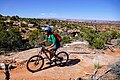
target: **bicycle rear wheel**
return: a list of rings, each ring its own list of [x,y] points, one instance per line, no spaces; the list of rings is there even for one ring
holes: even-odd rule
[[[44,62],[44,58],[42,56],[38,55],[36,55],[32,56],[32,57],[28,59],[26,66],[29,71],[31,72],[35,72],[41,70],[42,66],[43,68]]]
[[[69,60],[69,55],[65,52],[63,51],[58,53],[56,59],[57,57],[56,63],[60,65],[60,66],[65,65],[68,60]]]

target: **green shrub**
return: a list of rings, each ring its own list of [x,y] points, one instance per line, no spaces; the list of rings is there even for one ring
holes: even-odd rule
[[[28,27],[28,25],[23,23],[21,23],[21,27]]]
[[[0,22],[0,31],[5,30],[7,29],[4,22]]]
[[[17,50],[21,48],[22,44],[22,38],[20,34],[19,33],[18,29],[16,28],[10,28],[8,31],[4,30],[0,31],[0,48],[6,48],[8,50]]]
[[[105,47],[105,42],[100,38],[94,38],[93,42],[94,43],[90,45],[94,48],[100,49],[104,49]]]
[[[30,31],[28,34],[29,44],[32,46],[30,47],[35,47],[33,46],[38,45],[38,42],[44,40],[44,36],[40,36],[42,35],[40,31],[41,30],[32,30],[34,31]]]
[[[66,43],[70,43],[71,41],[69,36],[64,36],[62,39],[62,43],[65,44]]]
[[[119,33],[118,31],[114,30],[112,30],[111,33],[111,37],[112,39],[116,39],[118,37]]]
[[[108,35],[108,33],[106,32],[101,33],[100,31],[96,30],[91,30],[87,28],[83,28],[81,29],[82,31],[80,34],[83,39],[84,40],[88,41],[91,47],[99,49],[104,49],[105,48],[105,44],[108,39],[109,42],[109,37],[107,37]],[[111,38],[110,39],[111,41]]]

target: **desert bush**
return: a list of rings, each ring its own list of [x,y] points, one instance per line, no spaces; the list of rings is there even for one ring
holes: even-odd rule
[[[115,39],[119,36],[119,32],[115,30],[112,30],[111,33],[111,39]]]
[[[105,44],[104,40],[103,40],[100,38],[94,38],[93,42],[94,43],[90,45],[94,48],[101,49],[105,49]]]
[[[19,30],[16,28],[10,28],[10,29],[6,31],[7,30],[4,30],[0,31],[0,48],[4,48],[11,51],[12,50],[19,50],[22,45],[22,38],[20,34],[19,35]]]
[[[66,43],[70,43],[71,41],[70,37],[68,36],[64,36],[62,39],[62,43],[65,44]]]
[[[44,35],[41,34],[40,30],[32,30],[34,31],[30,31],[28,34],[29,45],[30,43],[31,47],[36,47],[34,46],[38,45],[38,42],[44,40]]]
[[[105,48],[105,41],[107,41],[106,37],[108,34],[99,33],[101,32],[97,30],[92,30],[88,28],[83,28],[81,29],[82,33],[81,31],[80,35],[83,39],[84,40],[88,41],[90,45],[92,48],[103,49]]]
[[[0,31],[5,30],[7,29],[4,22],[0,22]]]
[[[21,27],[28,27],[28,25],[23,23],[21,23]]]

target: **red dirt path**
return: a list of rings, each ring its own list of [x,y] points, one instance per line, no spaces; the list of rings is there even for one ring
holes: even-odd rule
[[[62,67],[54,66],[48,68],[34,73],[29,72],[26,68],[26,63],[20,64],[22,65],[16,66],[18,67],[10,71],[10,80],[72,80],[80,77],[84,79],[88,79],[90,76],[86,74],[91,73],[93,73],[94,68],[93,61],[92,63],[93,59],[94,59],[98,60],[100,63],[101,68],[98,71],[98,73],[100,73],[107,69],[107,67],[108,65],[113,63],[120,59],[120,49],[116,47],[115,52],[111,52],[110,50],[105,50],[104,53],[106,54],[77,54],[73,53],[75,54],[70,54],[70,59],[67,66]],[[0,70],[0,80],[4,80],[5,76],[3,70]],[[50,65],[44,65],[44,67],[45,67]]]

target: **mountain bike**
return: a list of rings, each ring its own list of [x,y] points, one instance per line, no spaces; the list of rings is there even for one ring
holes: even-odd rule
[[[52,63],[56,63],[55,64],[60,66],[62,65],[65,65],[69,59],[69,56],[67,52],[62,51],[56,54],[56,51],[54,51],[54,57],[52,59],[54,60],[51,60],[49,55],[47,54],[50,53],[47,49],[46,50],[44,45],[41,45],[41,49],[38,54],[39,55],[35,55],[29,58],[26,64],[27,69],[31,72],[36,72],[42,69],[43,66],[45,62],[45,59],[49,60],[47,61],[52,61]],[[43,53],[44,55],[45,56],[42,55]]]

